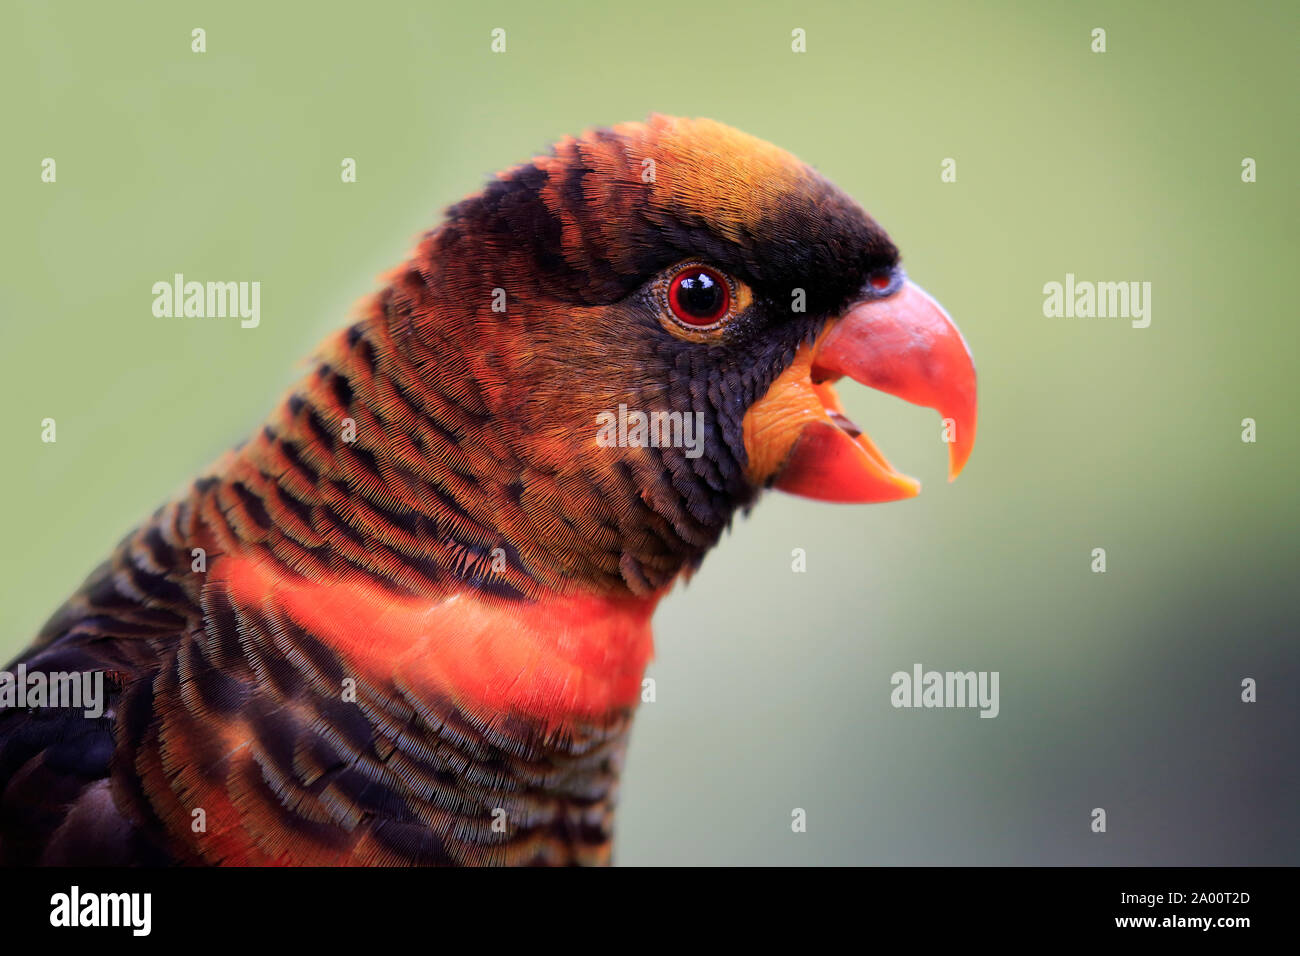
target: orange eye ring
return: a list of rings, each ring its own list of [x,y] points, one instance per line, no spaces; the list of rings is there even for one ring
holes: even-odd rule
[[[698,329],[708,328],[716,325],[726,316],[731,306],[732,296],[731,283],[717,271],[703,265],[693,264],[679,270],[669,282],[667,292],[668,305],[675,319],[689,328]]]

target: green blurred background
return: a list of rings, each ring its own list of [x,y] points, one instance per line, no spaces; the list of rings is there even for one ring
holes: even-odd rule
[[[2,438],[0,657],[8,661],[119,537],[197,469],[252,429],[298,372],[298,361],[453,202],[561,135],[659,112],[714,117],[792,150],[856,197],[892,232],[913,277],[948,307],[969,340],[981,373],[980,440],[964,476],[948,486],[935,415],[851,385],[841,390],[849,412],[926,491],[907,503],[847,509],[773,495],[729,534],[692,583],[666,600],[658,617],[657,702],[641,707],[625,778],[616,857],[622,863],[1300,863],[1296,362],[1296,4],[1211,3],[477,4],[470,9],[382,2],[291,10],[266,3],[56,4],[8,0],[0,42],[5,279],[0,293]],[[262,324],[153,318],[151,285],[172,275],[262,282]],[[918,662],[935,670],[999,670],[1002,714],[891,708],[889,676]],[[1139,331],[1120,319],[1045,319],[1042,286],[1070,272],[1082,279],[1152,282],[1152,326]],[[489,53],[491,28],[507,29],[507,53]],[[358,183],[340,183],[341,158],[357,159]],[[1091,808],[1107,809],[1108,833],[1090,833]],[[1258,703],[1239,701],[1241,678],[1258,680]],[[1108,573],[1090,572],[1092,548],[1107,548]],[[1241,182],[1242,157],[1258,160],[1258,183]],[[191,28],[206,29],[208,53],[190,52]],[[57,444],[39,441],[44,417],[58,420]],[[1242,418],[1258,420],[1258,443],[1240,441]],[[45,156],[57,159],[57,184],[39,182]],[[1092,28],[1107,29],[1107,53],[1090,52]],[[957,183],[939,181],[943,158],[957,159]],[[808,811],[807,833],[791,833],[792,808]],[[790,52],[793,28],[807,31],[807,53]],[[807,573],[791,572],[794,547],[807,550]]]

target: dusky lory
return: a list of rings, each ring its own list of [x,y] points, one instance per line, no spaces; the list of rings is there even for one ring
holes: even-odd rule
[[[840,503],[896,500],[918,493],[844,414],[831,384],[843,376],[937,410],[949,421],[951,476],[965,464],[976,434],[975,372],[964,340],[942,309],[904,275],[892,240],[853,200],[791,154],[714,121],[657,117],[558,141],[551,153],[510,170],[450,209],[349,326],[331,337],[265,423],[127,536],[7,670],[103,673],[107,706],[98,718],[70,706],[0,709],[0,858],[11,864],[580,864],[609,862],[617,780],[652,646],[650,620],[660,598],[697,567],[733,517],[768,487]],[[646,435],[636,413],[660,413],[661,434]],[[600,423],[623,419],[604,439]]]

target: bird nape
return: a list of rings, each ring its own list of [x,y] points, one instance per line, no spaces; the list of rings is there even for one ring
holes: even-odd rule
[[[629,728],[652,647],[649,621],[659,599],[697,566],[735,514],[767,487],[834,502],[881,502],[918,493],[844,414],[832,384],[844,377],[938,410],[946,421],[953,478],[968,459],[976,432],[975,372],[964,340],[941,308],[904,275],[892,240],[852,199],[785,151],[715,122],[659,116],[559,141],[550,154],[509,170],[450,210],[349,326],[326,341],[309,370],[259,428],[130,534],[52,618],[0,683],[0,861],[21,864],[566,864],[609,862],[614,798]],[[102,676],[102,712],[61,694],[90,672]]]

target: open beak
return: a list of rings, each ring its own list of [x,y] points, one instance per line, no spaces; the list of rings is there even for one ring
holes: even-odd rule
[[[949,481],[956,479],[972,452],[976,429],[976,372],[966,343],[946,312],[926,292],[907,280],[894,295],[858,303],[826,328],[814,343],[801,348],[794,361],[746,415],[744,426],[752,478],[765,481],[786,492],[824,501],[860,503],[892,501],[917,495],[920,482],[896,471],[865,433],[846,417],[832,384],[843,376],[914,403],[936,409],[944,421],[942,436],[949,446]]]

